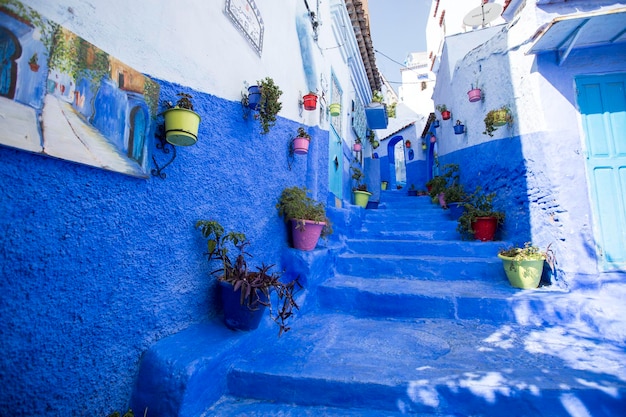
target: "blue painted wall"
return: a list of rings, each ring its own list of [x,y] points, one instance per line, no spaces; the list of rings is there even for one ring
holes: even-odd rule
[[[217,219],[227,228],[245,232],[250,239],[255,262],[279,263],[287,244],[285,227],[274,206],[284,186],[315,184],[316,197],[328,195],[327,162],[329,132],[310,127],[313,138],[308,156],[296,156],[291,170],[287,169],[288,143],[299,125],[282,117],[268,135],[261,136],[257,120],[242,118],[241,104],[160,81],[161,99],[174,100],[180,90],[193,95],[196,111],[202,116],[198,144],[190,148],[178,148],[178,158],[166,169],[167,179],[141,179],[0,146],[0,185],[0,228],[2,232],[0,288],[0,345],[3,388],[0,392],[0,415],[104,415],[127,406],[142,353],[158,339],[219,314],[214,295],[215,281],[208,276],[210,268],[204,257],[205,243],[193,227],[197,219]],[[166,157],[153,147],[154,155],[162,165]]]

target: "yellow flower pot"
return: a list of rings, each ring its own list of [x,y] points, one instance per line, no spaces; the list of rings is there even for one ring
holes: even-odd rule
[[[532,289],[537,288],[540,282],[543,269],[544,261],[543,259],[537,260],[515,260],[512,258],[498,254],[498,256],[503,262],[503,266],[508,279],[511,285],[516,288],[527,289]]]
[[[337,116],[339,116],[341,112],[341,105],[338,103],[331,103],[329,107],[330,115],[334,117]]]
[[[365,208],[366,208],[367,204],[372,193],[366,191],[354,190],[353,192],[355,205]]]
[[[165,132],[167,142],[173,145],[180,146],[190,146],[196,144],[200,120],[200,116],[193,111],[186,109],[174,107],[165,111],[163,114],[165,121]]]

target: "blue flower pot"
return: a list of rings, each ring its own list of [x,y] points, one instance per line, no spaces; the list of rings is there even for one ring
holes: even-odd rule
[[[448,203],[447,206],[448,207],[447,214],[451,220],[458,220],[461,216],[463,213],[465,208],[464,207],[463,203],[455,202],[451,203]]]
[[[219,280],[219,285],[220,293],[223,305],[224,317],[224,321],[227,327],[234,330],[242,330],[246,331],[256,329],[259,325],[265,310],[265,306],[257,303],[250,308],[246,303],[240,304],[241,290],[233,291],[234,286],[229,283]],[[267,299],[262,293],[258,295],[266,303]]]
[[[261,98],[261,94],[259,86],[254,85],[256,86],[250,86],[248,89],[248,107],[252,110],[258,110],[259,105]]]
[[[454,133],[458,135],[464,133],[464,125],[455,125],[453,126],[454,130]]]

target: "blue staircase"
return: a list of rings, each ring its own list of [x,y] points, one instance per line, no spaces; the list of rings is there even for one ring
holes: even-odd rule
[[[271,323],[249,334],[238,334],[219,329],[219,323],[194,327],[157,343],[145,356],[133,402],[136,410],[149,406],[149,415],[210,416],[393,416],[405,414],[423,416],[626,416],[626,369],[620,359],[626,358],[624,344],[607,341],[572,324],[570,293],[547,287],[527,292],[510,287],[495,253],[507,243],[459,241],[455,222],[427,197],[408,197],[403,191],[383,191],[378,210],[364,210],[361,229],[350,233],[340,250],[322,249],[323,256],[335,259],[331,274],[326,274],[320,282],[311,282],[301,301],[304,306],[291,331],[279,339]]]

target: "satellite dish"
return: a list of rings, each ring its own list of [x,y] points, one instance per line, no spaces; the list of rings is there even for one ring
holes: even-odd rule
[[[502,5],[495,3],[487,3],[480,6],[474,9],[470,10],[464,17],[463,22],[466,26],[484,26],[494,20],[498,18],[501,14],[503,10]]]

